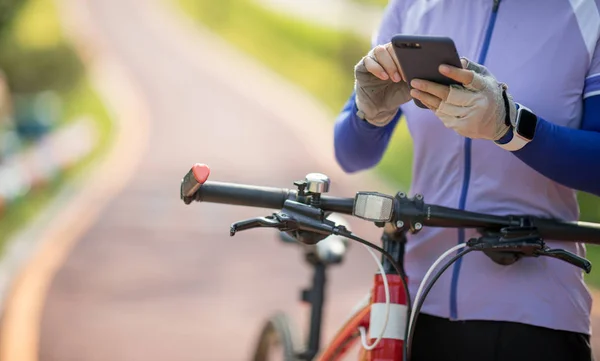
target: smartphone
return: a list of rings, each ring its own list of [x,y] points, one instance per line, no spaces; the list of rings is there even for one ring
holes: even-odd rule
[[[410,89],[410,82],[416,78],[427,80],[441,84],[448,85],[459,83],[443,75],[439,71],[439,66],[444,64],[462,68],[462,65],[454,43],[450,37],[414,35],[406,35],[398,34],[393,37],[391,42],[399,62],[402,78],[408,83]],[[418,100],[413,99],[417,106],[427,109],[427,107]]]

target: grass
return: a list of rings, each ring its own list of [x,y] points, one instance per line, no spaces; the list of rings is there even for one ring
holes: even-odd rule
[[[92,152],[76,165],[62,173],[58,177],[42,188],[36,189],[9,205],[0,218],[0,247],[3,248],[9,238],[22,227],[47,204],[65,183],[86,170],[96,160],[101,156],[110,145],[112,128],[110,116],[97,94],[93,90],[87,78],[81,77],[73,88],[58,91],[63,104],[61,123],[65,124],[76,119],[80,116],[90,116],[98,134],[98,143]],[[56,10],[52,0],[29,0],[20,13],[14,24],[9,41],[16,41],[25,48],[34,49],[41,49],[58,46],[65,43],[61,30]]]
[[[600,222],[600,203],[599,198],[590,194],[579,192],[578,197],[580,206],[581,220],[591,222]],[[587,250],[587,254],[586,258],[591,261],[594,267],[599,267],[600,267],[600,246],[596,245],[590,245],[586,245]],[[588,275],[586,275],[586,281],[595,287],[600,288],[600,269],[597,268],[593,268],[592,272]]]
[[[327,105],[334,114],[340,110],[347,98],[353,82],[353,65],[368,51],[369,45],[368,40],[356,37],[355,35],[317,26],[267,10],[249,0],[177,0],[185,13],[214,31],[225,39],[268,65],[275,71],[304,88]],[[399,189],[406,190],[411,180],[412,155],[412,140],[403,120],[394,133],[387,151],[382,160],[375,169],[382,178]],[[600,210],[598,198],[581,192],[579,199],[581,204],[582,220],[600,222]],[[588,244],[588,258],[595,264],[600,265],[600,247]],[[600,287],[600,270],[585,277],[591,284]],[[354,0],[384,5],[388,0]]]
[[[390,0],[351,0],[354,2],[367,5],[371,5],[375,6],[384,7],[387,5]]]
[[[11,33],[14,39],[20,44],[27,48],[34,49],[43,49],[58,46],[63,40],[60,24],[54,4],[52,0],[27,0],[26,4],[20,12],[13,25]]]
[[[69,178],[87,170],[94,162],[104,154],[111,144],[112,140],[113,125],[111,117],[103,102],[95,91],[87,78],[82,78],[75,88],[70,91],[63,94],[65,106],[64,111],[64,121],[67,122],[74,120],[81,116],[91,116],[96,129],[98,142],[93,150],[72,169],[67,170],[66,175]]]
[[[313,26],[297,20],[272,13],[247,0],[221,0],[217,2],[210,0],[179,0],[186,12],[219,34],[224,38],[265,63],[277,71],[314,94],[332,109],[340,109],[347,97],[352,85],[352,79],[349,75],[354,64],[368,49],[369,43],[358,37],[326,28]]]

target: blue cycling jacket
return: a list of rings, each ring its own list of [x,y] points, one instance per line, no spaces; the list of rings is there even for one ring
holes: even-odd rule
[[[335,151],[338,162],[346,172],[355,172],[375,166],[382,156],[402,113],[405,117],[414,145],[411,193],[422,193],[428,203],[494,214],[528,214],[576,221],[579,216],[576,189],[600,195],[600,51],[598,45],[600,22],[598,4],[593,0],[392,0],[385,11],[381,26],[373,40],[373,45],[388,43],[396,33],[448,36],[454,40],[459,54],[487,66],[498,80],[507,83],[514,99],[535,112],[540,118],[534,140],[519,151],[511,152],[502,149],[490,141],[465,138],[446,128],[433,112],[418,107],[412,102],[402,105],[397,117],[387,127],[373,127],[356,116],[356,106],[353,94],[335,123]],[[467,255],[444,274],[427,297],[422,312],[456,320],[504,320],[590,334],[591,297],[583,280],[582,271],[565,262],[545,257],[522,259],[510,266],[500,266],[479,251]],[[426,228],[416,235],[410,235],[405,259],[412,298],[428,268],[445,250],[478,234],[473,230]],[[585,244],[547,241],[548,246],[563,248],[585,257]]]

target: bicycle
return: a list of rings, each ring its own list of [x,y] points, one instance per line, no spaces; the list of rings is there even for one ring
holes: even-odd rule
[[[410,361],[411,343],[418,314],[429,291],[445,270],[461,257],[473,251],[482,251],[497,263],[509,265],[524,257],[548,256],[562,260],[590,273],[592,265],[588,260],[562,249],[550,249],[544,242],[544,237],[556,240],[600,244],[600,224],[584,222],[569,222],[526,215],[497,216],[424,203],[423,195],[417,194],[411,197],[401,191],[394,196],[377,192],[359,191],[351,199],[324,195],[329,191],[330,179],[321,173],[309,173],[304,180],[293,182],[297,189],[288,189],[213,181],[208,181],[210,170],[207,165],[196,163],[183,178],[180,187],[180,198],[187,205],[194,201],[219,203],[281,210],[268,216],[253,218],[233,223],[230,229],[231,237],[238,232],[260,227],[279,229],[283,241],[306,245],[306,260],[314,269],[312,286],[302,292],[302,299],[311,305],[310,326],[306,344],[298,343],[296,330],[285,314],[275,314],[264,325],[259,336],[253,359],[257,361],[268,360],[268,352],[281,343],[284,360],[325,361],[339,361],[360,338],[363,345],[359,360]],[[324,349],[320,350],[320,334],[326,267],[342,262],[346,246],[342,238],[353,240],[378,251],[382,254],[379,270],[375,275],[372,290]],[[476,228],[481,236],[451,248],[437,259],[426,274],[412,302],[408,291],[407,278],[403,268],[404,245],[406,232],[416,233],[425,227]],[[384,230],[381,248],[353,234],[345,223],[331,213],[350,215],[371,222]],[[434,274],[434,270],[452,253],[457,253]],[[372,344],[367,344],[367,331]]]

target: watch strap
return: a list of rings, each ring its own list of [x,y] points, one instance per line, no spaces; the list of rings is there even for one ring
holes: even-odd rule
[[[511,127],[507,134],[499,140],[494,142],[496,145],[506,150],[510,151],[514,151],[519,150],[525,146],[529,142],[518,135],[513,127]]]

